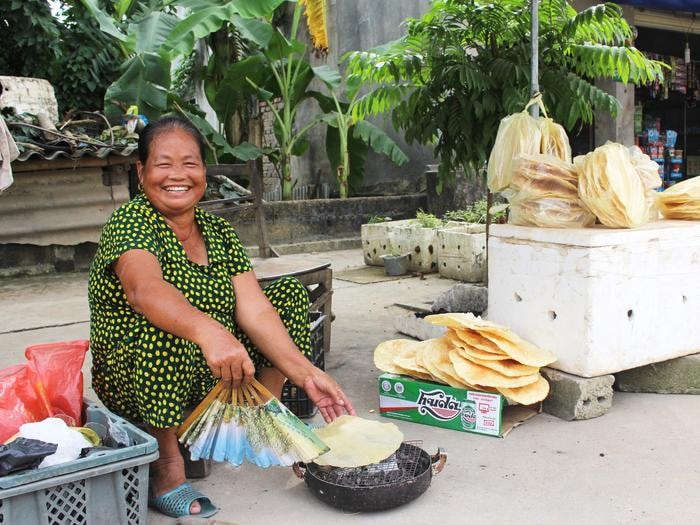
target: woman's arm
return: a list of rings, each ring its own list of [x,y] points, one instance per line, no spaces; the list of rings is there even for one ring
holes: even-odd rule
[[[265,357],[279,370],[296,385],[302,386],[311,399],[316,403],[325,419],[329,421],[346,412],[354,416],[355,412],[351,403],[334,380],[327,374],[313,365],[299,350],[289,335],[278,314],[261,289],[253,270],[236,275],[232,279],[236,301],[236,322]]]
[[[165,331],[193,342],[201,348],[208,365],[215,377],[232,382],[235,387],[253,377],[254,367],[244,346],[222,325],[204,313],[193,307],[177,288],[163,280],[161,267],[155,256],[144,250],[128,250],[112,266],[121,283],[130,306],[137,312],[145,316],[152,324]]]

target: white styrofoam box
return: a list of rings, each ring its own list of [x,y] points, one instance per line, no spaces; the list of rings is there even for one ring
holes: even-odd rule
[[[551,229],[492,224],[489,242],[489,262],[488,312],[490,320],[507,326],[526,339],[555,353],[558,359],[551,367],[584,377],[594,377],[699,352],[700,346],[700,221],[657,221],[635,229],[608,229],[601,227],[582,229]]]
[[[402,253],[409,253],[409,263],[408,267],[410,271],[425,273],[437,272],[437,228],[425,228],[414,222],[413,224],[410,223],[398,226],[389,230],[389,234],[391,245]]]
[[[389,236],[389,232],[392,228],[411,223],[415,219],[405,219],[407,220],[389,221],[378,223],[370,223],[361,225],[361,239],[364,261],[366,265],[383,266],[382,255],[390,254],[392,248]]]
[[[437,231],[437,254],[439,274],[444,277],[469,282],[482,282],[485,276],[486,264],[486,247],[485,224],[452,223]]]

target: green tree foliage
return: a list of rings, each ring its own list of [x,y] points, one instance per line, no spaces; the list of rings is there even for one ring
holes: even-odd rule
[[[46,79],[53,85],[60,111],[64,113],[72,109],[97,110],[102,108],[105,89],[117,76],[116,72],[119,60],[116,46],[100,32],[96,23],[78,0],[62,0],[60,7],[60,17],[56,18],[52,14],[47,0],[9,0],[0,4],[0,74],[40,78]]]
[[[52,15],[47,0],[6,0],[0,3],[0,69],[0,73],[4,75],[35,77],[49,79],[52,64],[60,58],[59,42],[60,28],[59,24]]]
[[[468,174],[484,163],[493,145],[500,120],[507,115],[522,110],[530,96],[530,0],[441,0],[435,2],[421,19],[408,20],[406,37],[369,51],[350,53],[347,58],[349,71],[375,87],[356,104],[355,113],[359,117],[391,111],[394,126],[405,132],[406,140],[433,145],[435,153],[440,159],[440,181],[449,180],[455,169],[463,167]],[[614,97],[595,86],[594,78],[617,78],[624,82],[647,83],[662,75],[661,64],[647,59],[631,45],[632,33],[617,5],[608,3],[594,6],[578,14],[568,0],[541,0],[539,10],[540,88],[551,117],[572,131],[578,125],[591,123],[596,110],[617,113],[618,103]]]
[[[117,67],[120,61],[117,47],[100,30],[94,19],[78,0],[64,1],[63,20],[59,45],[61,58],[52,68],[52,82],[55,88],[59,105],[63,111],[74,109],[101,111],[104,105],[103,101],[106,88],[117,77]]]

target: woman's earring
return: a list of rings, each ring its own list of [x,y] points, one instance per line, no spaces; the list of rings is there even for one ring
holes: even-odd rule
[[[139,182],[137,186],[137,188],[139,192],[143,192],[143,187],[140,181]]]

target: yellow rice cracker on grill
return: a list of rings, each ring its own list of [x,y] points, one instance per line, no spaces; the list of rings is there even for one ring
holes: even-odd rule
[[[380,462],[393,454],[400,446],[403,440],[403,434],[394,423],[383,423],[354,416],[344,415],[336,418],[333,422],[322,428],[314,429],[315,433],[331,450],[313,461],[319,465],[328,465],[338,467],[359,467]]]

